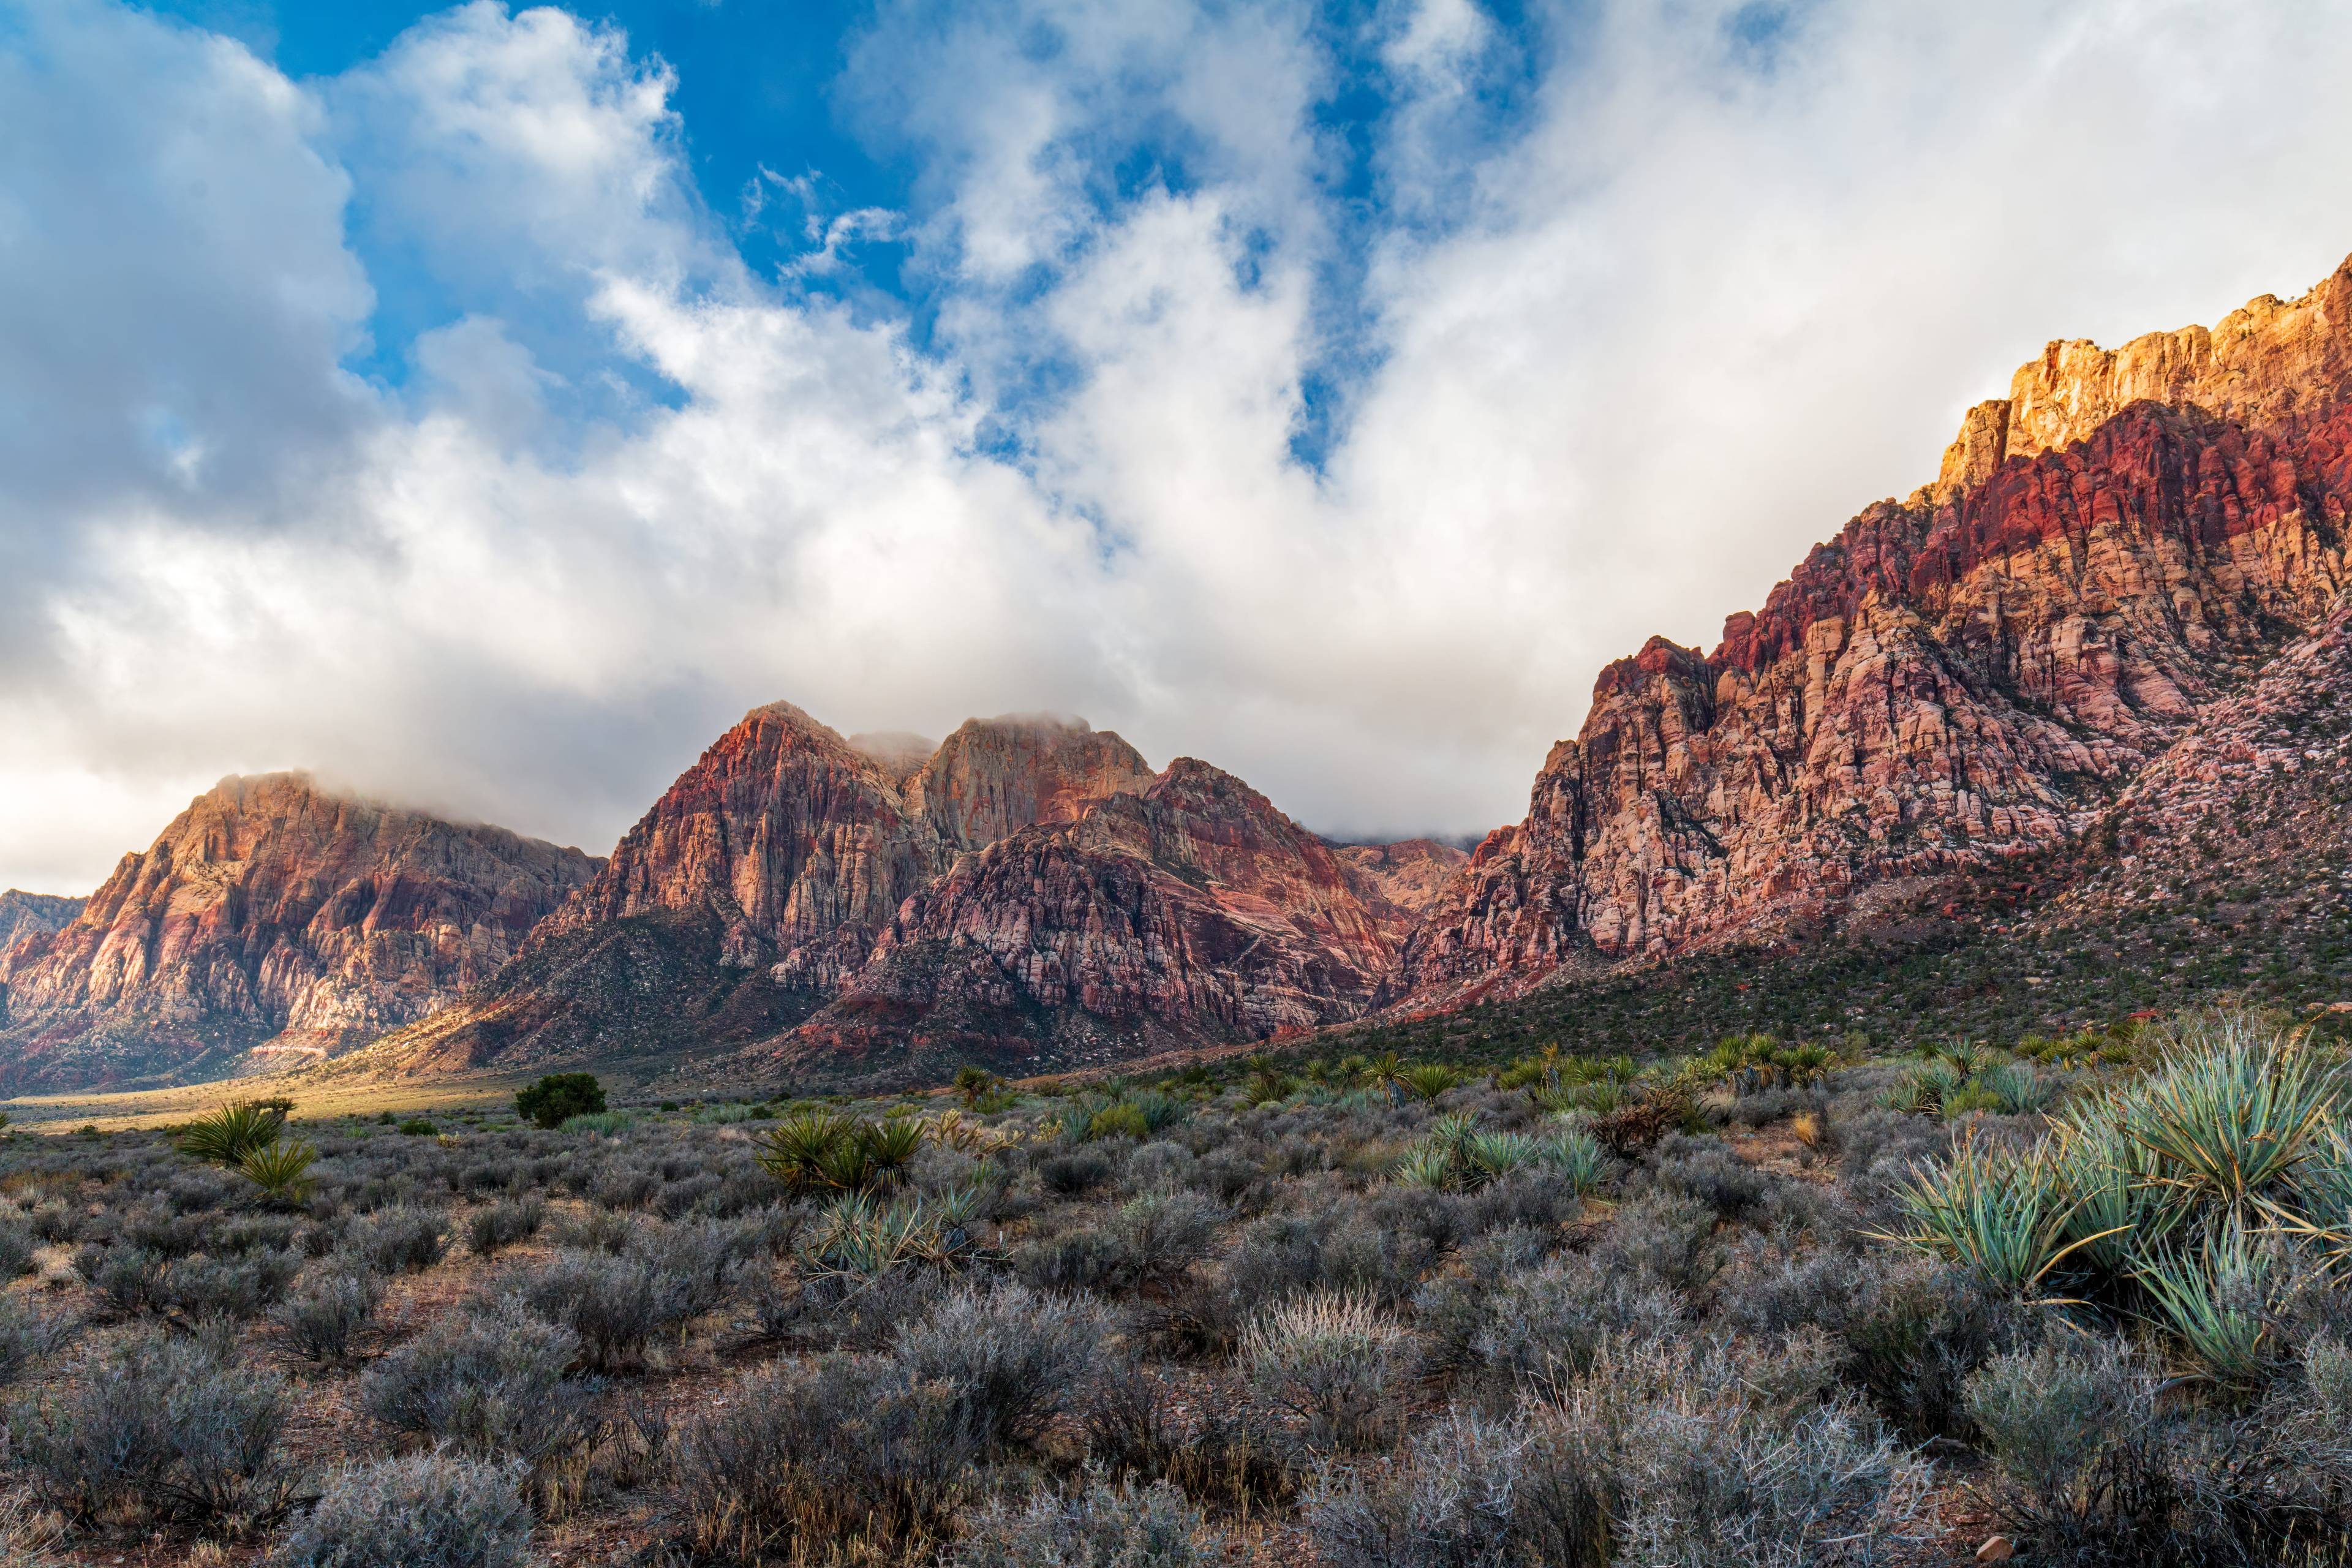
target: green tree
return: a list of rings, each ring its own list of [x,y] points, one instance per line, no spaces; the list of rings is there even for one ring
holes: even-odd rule
[[[592,1073],[575,1072],[547,1075],[516,1095],[517,1114],[543,1129],[553,1130],[573,1116],[601,1113],[606,1109],[605,1094],[600,1082]]]

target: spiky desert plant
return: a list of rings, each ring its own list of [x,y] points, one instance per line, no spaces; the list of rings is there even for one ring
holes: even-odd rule
[[[1394,1179],[1402,1184],[1434,1191],[1447,1190],[1455,1183],[1455,1163],[1450,1151],[1443,1148],[1423,1146],[1411,1151],[1398,1163],[1393,1171]]]
[[[1940,1168],[1916,1165],[1895,1195],[1905,1229],[1877,1235],[1955,1261],[1995,1289],[2020,1294],[2037,1290],[2060,1263],[2096,1237],[2067,1238],[2074,1206],[2052,1159],[2042,1148],[2020,1156],[1988,1152],[1972,1140],[1962,1144],[1949,1163]]]
[[[1538,1145],[1538,1158],[1548,1167],[1559,1173],[1576,1194],[1584,1194],[1597,1189],[1606,1173],[1611,1157],[1600,1141],[1580,1128],[1569,1128],[1543,1139]]]
[[[2126,1101],[2086,1101],[2053,1120],[2055,1172],[2072,1203],[2066,1227],[2066,1239],[2080,1243],[2084,1259],[2112,1276],[2124,1276],[2133,1268],[2135,1250],[2160,1243],[2189,1214],[2178,1190],[2161,1181],[2162,1158],[2126,1131]]]
[[[2333,1119],[2316,1136],[2312,1152],[2297,1169],[2284,1201],[2266,1196],[2255,1201],[2277,1230],[2318,1244],[2332,1267],[2352,1266],[2352,1134]]]
[[[1416,1097],[1425,1101],[1433,1101],[1461,1082],[1461,1075],[1455,1068],[1442,1063],[1423,1063],[1407,1069],[1403,1076],[1404,1086]]]
[[[829,1153],[848,1136],[849,1120],[822,1110],[806,1109],[782,1119],[761,1137],[759,1163],[794,1194],[805,1194],[828,1184],[823,1165]]]
[[[278,1141],[247,1151],[236,1168],[273,1202],[290,1204],[303,1202],[315,1184],[307,1173],[318,1156],[315,1148],[305,1143]]]
[[[2240,1215],[2232,1212],[2193,1247],[2158,1247],[2144,1256],[2136,1274],[2161,1323],[2174,1334],[2203,1374],[2229,1387],[2252,1388],[2262,1383],[2275,1362],[2275,1300],[2279,1271],[2275,1260],[2256,1240]]]
[[[1475,1133],[1465,1143],[1465,1173],[1472,1184],[1482,1184],[1537,1163],[1542,1153],[1537,1140],[1525,1134],[1502,1131]]]
[[[2054,1103],[2063,1088],[2057,1080],[2042,1077],[2030,1065],[2020,1061],[1995,1064],[1979,1073],[1975,1082],[1994,1100],[1995,1108],[2006,1114],[2017,1115],[2041,1112]]]
[[[2164,1161],[2162,1179],[2200,1200],[2239,1210],[2289,1178],[2317,1152],[2339,1091],[2319,1060],[2289,1033],[2259,1031],[2236,1019],[2185,1028],[2166,1052],[2162,1067],[2127,1103],[2126,1130]]]
[[[178,1139],[180,1150],[190,1156],[234,1168],[250,1153],[277,1141],[287,1119],[287,1107],[276,1102],[248,1100],[228,1103],[192,1121],[181,1130]]]

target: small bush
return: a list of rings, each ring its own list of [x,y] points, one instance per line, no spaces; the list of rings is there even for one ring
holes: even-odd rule
[[[494,1293],[516,1300],[550,1322],[561,1324],[577,1335],[587,1365],[601,1371],[616,1371],[640,1364],[651,1338],[693,1316],[696,1300],[688,1281],[667,1274],[643,1257],[573,1251],[562,1253],[546,1264],[507,1275]]]
[[[535,1237],[544,1223],[546,1205],[535,1197],[514,1200],[505,1200],[474,1211],[467,1223],[467,1242],[474,1254],[487,1258],[494,1257],[501,1248]]]
[[[604,1112],[607,1104],[601,1082],[591,1073],[573,1072],[547,1075],[516,1094],[515,1104],[517,1115],[544,1130],[555,1130],[573,1117]]]
[[[236,1366],[203,1340],[147,1335],[83,1363],[59,1389],[40,1402],[17,1406],[8,1425],[16,1461],[45,1504],[79,1520],[114,1514],[144,1515],[197,1526],[226,1525],[237,1529],[268,1524],[284,1512],[293,1500],[293,1476],[280,1462],[277,1445],[289,1408],[284,1384],[275,1376]]]
[[[1052,1419],[1076,1399],[1093,1363],[1100,1330],[1091,1310],[1013,1282],[986,1290],[961,1289],[945,1299],[929,1316],[900,1334],[896,1358],[913,1382],[944,1388],[953,1402],[957,1425],[984,1442],[1021,1444],[1034,1441]]]
[[[976,1488],[983,1439],[967,1425],[970,1405],[938,1388],[908,1384],[898,1369],[827,1356],[757,1373],[740,1384],[729,1401],[688,1426],[676,1441],[672,1468],[687,1544],[699,1555],[738,1564],[835,1561],[920,1562],[930,1545],[953,1534],[955,1519]]]
[[[0,1386],[12,1385],[60,1348],[70,1339],[79,1325],[71,1319],[43,1314],[18,1295],[0,1295]]]
[[[1384,1431],[1389,1418],[1388,1397],[1402,1368],[1403,1331],[1364,1298],[1326,1295],[1288,1301],[1254,1322],[1244,1336],[1240,1357],[1254,1384],[1304,1423],[1307,1443],[1318,1449],[1369,1447]]]
[[[360,1402],[369,1414],[396,1430],[451,1443],[485,1457],[516,1457],[537,1465],[584,1444],[595,1430],[590,1414],[595,1388],[565,1381],[564,1373],[580,1352],[580,1338],[569,1330],[517,1310],[443,1319],[380,1361],[361,1382]]]
[[[380,1278],[364,1270],[340,1270],[321,1275],[272,1311],[271,1318],[290,1347],[303,1359],[326,1366],[347,1365],[355,1360],[358,1341],[373,1324],[384,1291]]]
[[[1139,1489],[1097,1480],[1071,1492],[1040,1491],[1018,1510],[994,1504],[971,1520],[961,1541],[944,1560],[947,1568],[1203,1568],[1223,1556],[1195,1542],[1202,1523],[1199,1511],[1165,1481]]]
[[[520,1497],[516,1469],[436,1451],[357,1465],[334,1473],[311,1511],[296,1525],[277,1559],[280,1568],[518,1568],[524,1562],[530,1534],[530,1513]]]
[[[435,1211],[397,1205],[361,1217],[353,1223],[344,1237],[343,1247],[373,1271],[386,1275],[421,1271],[437,1265],[446,1255],[449,1238],[445,1227],[445,1215]]]

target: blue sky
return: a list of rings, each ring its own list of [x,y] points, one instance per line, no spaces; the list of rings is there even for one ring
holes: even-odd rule
[[[1518,816],[1546,748],[1577,728],[1598,668],[1654,632],[1700,645],[1863,504],[1927,480],[1961,414],[2054,336],[2119,340],[2309,286],[2352,249],[2341,194],[2352,182],[2352,13],[2280,1],[1993,0],[1963,9],[1845,0],[1225,0],[642,4],[594,8],[0,0],[0,885],[81,892],[220,774],[303,765],[358,789],[601,849],[744,708],[783,697],[842,729],[943,732],[971,713],[1058,710],[1121,731],[1157,763],[1188,753],[1230,767],[1314,828],[1352,835],[1475,832]]]

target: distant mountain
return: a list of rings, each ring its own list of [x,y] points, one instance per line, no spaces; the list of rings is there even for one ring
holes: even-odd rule
[[[728,1061],[737,1070],[830,1077],[908,1069],[919,1059],[1076,1060],[1167,1045],[1269,1037],[1361,1013],[1412,917],[1383,888],[1409,900],[1421,864],[1447,851],[1399,846],[1393,868],[1370,850],[1360,869],[1230,775],[1187,759],[1157,775],[1126,741],[1078,721],[1013,716],[966,721],[915,768],[900,736],[846,740],[787,703],[751,712],[678,779],[615,849],[604,869],[466,1002],[391,1036],[352,1060],[346,1070],[403,1074],[621,1058]]]
[[[2295,667],[2343,613],[2352,466],[2352,261],[2302,300],[2259,299],[2214,327],[2152,334],[2114,351],[2060,342],[2016,373],[2010,396],[1971,409],[1933,485],[1864,510],[1772,592],[1760,613],[1734,615],[1711,654],[1658,639],[1602,672],[1580,737],[1556,746],[1537,779],[1526,821],[1491,835],[1408,941],[1382,997],[1418,1011],[1708,949],[1804,942],[1940,900],[1943,884],[2063,854],[2064,876],[2087,875],[2135,821],[2174,819],[2186,780],[2256,809],[2294,767],[2344,769],[2332,749],[2302,762],[2244,740],[2246,703],[2261,708],[2267,672]],[[2311,702],[2352,701],[2331,674]]]
[[[590,857],[493,827],[453,823],[324,789],[304,773],[229,778],[195,800],[144,853],[126,856],[109,880],[53,930],[20,931],[0,952],[0,1082],[8,1092],[154,1081],[187,1081],[333,1053],[446,1005],[508,960],[526,932],[596,869]]]

